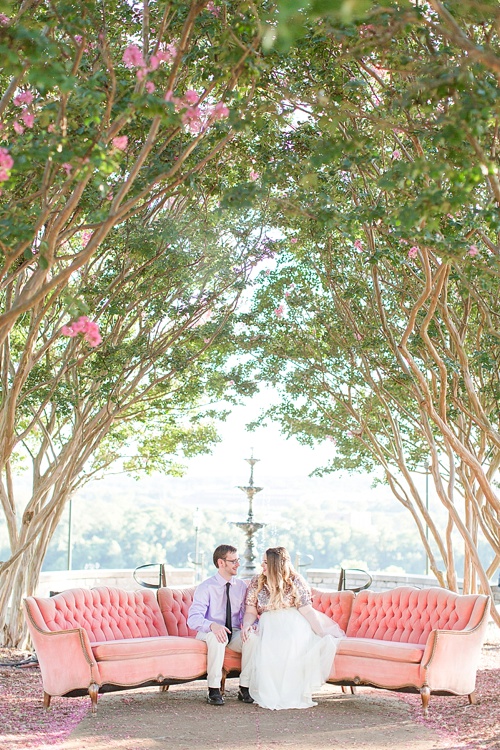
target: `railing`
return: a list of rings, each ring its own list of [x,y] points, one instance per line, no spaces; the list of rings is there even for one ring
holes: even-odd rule
[[[136,582],[141,586],[146,588],[157,589],[167,586],[167,580],[165,568],[165,563],[152,563],[150,564],[146,564],[136,567],[133,573],[133,577]],[[147,582],[137,577],[138,570],[139,571],[154,568],[158,568],[158,583],[154,584]]]

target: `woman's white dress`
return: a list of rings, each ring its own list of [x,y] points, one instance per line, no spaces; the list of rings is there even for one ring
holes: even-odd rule
[[[251,581],[247,596],[247,603],[256,606],[259,614],[258,641],[254,651],[249,689],[254,701],[262,707],[274,710],[311,707],[318,704],[312,700],[312,694],[324,684],[330,673],[338,642],[345,635],[338,625],[325,615],[318,613],[325,635],[315,635],[309,623],[297,608],[311,603],[310,589],[302,577],[297,574],[294,583],[300,598],[299,604],[292,605],[292,600],[284,602],[291,605],[279,610],[266,609],[269,601],[269,592],[265,587],[257,594],[257,578]]]

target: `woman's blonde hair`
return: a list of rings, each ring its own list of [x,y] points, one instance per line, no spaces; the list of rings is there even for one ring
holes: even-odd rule
[[[281,609],[285,604],[285,592],[291,589],[294,606],[297,606],[299,599],[298,593],[294,581],[294,576],[297,574],[293,567],[289,553],[284,547],[268,548],[265,553],[267,564],[267,574],[261,573],[258,580],[257,594],[267,584],[270,594],[269,605],[270,609]]]

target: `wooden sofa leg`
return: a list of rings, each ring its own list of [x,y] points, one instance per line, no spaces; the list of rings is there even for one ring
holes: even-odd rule
[[[468,695],[468,700],[470,705],[477,705],[478,701],[477,699],[477,695],[475,691],[474,691]]]
[[[99,686],[95,683],[91,683],[88,689],[88,692],[91,699],[92,705],[91,713],[94,715],[97,713],[97,705]]]
[[[160,688],[160,692],[167,692],[169,689],[170,685],[161,685]]]
[[[421,697],[422,701],[423,713],[424,717],[428,717],[428,708],[431,694],[428,686],[423,686],[420,690]]]
[[[342,693],[347,694],[349,691],[352,695],[356,695],[357,694],[355,686],[350,686],[342,685],[341,687]]]
[[[51,699],[51,695],[49,694],[44,691],[43,698],[43,704],[46,709],[48,709],[50,706]]]

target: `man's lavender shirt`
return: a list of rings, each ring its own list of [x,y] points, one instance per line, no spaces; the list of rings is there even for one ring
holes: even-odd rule
[[[195,591],[192,604],[189,611],[187,623],[190,628],[197,631],[206,633],[210,632],[210,625],[214,622],[225,626],[226,612],[226,580],[217,572],[215,575],[207,579],[198,585]],[[245,605],[245,600],[247,589],[246,582],[233,576],[230,581],[230,597],[233,628],[241,628]]]

